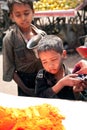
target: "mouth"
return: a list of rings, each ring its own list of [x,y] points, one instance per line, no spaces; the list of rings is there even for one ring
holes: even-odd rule
[[[21,25],[29,25],[29,22],[22,22]]]
[[[55,74],[56,73],[56,69],[53,69],[49,70],[50,73]]]

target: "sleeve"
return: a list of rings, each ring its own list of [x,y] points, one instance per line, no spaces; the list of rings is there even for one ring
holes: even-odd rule
[[[14,57],[13,50],[12,41],[10,37],[11,37],[10,34],[6,34],[4,38],[3,39],[3,45],[2,49],[3,57],[3,80],[6,81],[11,81],[12,80],[15,68]]]
[[[37,75],[36,77],[35,90],[36,97],[49,98],[57,98],[57,96],[53,91],[51,87],[50,88],[47,82],[46,78],[44,78],[44,74],[43,71],[40,70]]]

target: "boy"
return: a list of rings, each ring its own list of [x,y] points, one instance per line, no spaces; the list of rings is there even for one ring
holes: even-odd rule
[[[63,61],[66,57],[66,50],[64,50],[63,45],[63,41],[58,37],[54,35],[46,35],[48,36],[44,36],[39,42],[37,51],[40,59],[44,68],[45,69],[40,70],[37,75],[36,80],[35,92],[37,97],[50,98],[57,98],[64,99],[75,100],[75,98],[73,90],[73,86],[77,86],[78,85],[82,82],[81,79],[77,78],[78,74],[70,74],[70,72],[65,66],[63,63]]]
[[[32,38],[36,35],[41,34],[43,37],[46,33],[33,25],[32,26],[32,22],[34,15],[33,2],[30,0],[8,0],[7,2],[9,10],[11,20],[15,23],[14,26],[13,26],[9,29],[8,30],[3,40],[3,80],[6,81],[11,81],[12,79],[17,83],[18,87],[18,95],[21,96],[35,96],[35,92],[34,94],[35,88],[35,78],[37,73],[42,67],[40,60],[38,59],[37,58],[32,50],[30,50],[27,48],[27,44],[31,38]]]

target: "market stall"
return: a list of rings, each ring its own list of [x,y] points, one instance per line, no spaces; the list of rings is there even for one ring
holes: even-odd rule
[[[45,3],[44,0],[38,0],[40,1],[35,2],[34,6],[35,4],[35,17],[53,17],[51,16],[56,17],[54,16],[63,17],[74,17],[76,15],[76,11],[83,9],[87,4],[87,1],[86,0],[82,0],[78,1],[78,0],[75,2],[76,1],[67,2],[69,1],[63,1],[67,3],[62,3],[62,0],[61,2],[59,1],[58,0],[58,4],[56,0],[55,2],[51,0],[51,3],[50,0],[48,4],[45,0]],[[75,4],[73,4],[73,2],[77,3]],[[51,6],[53,7],[48,7]],[[41,3],[39,2],[41,1]],[[43,1],[43,5],[42,3]],[[56,1],[56,5],[55,3]]]
[[[76,10],[74,9],[70,9],[68,10],[61,10],[47,11],[39,11],[35,12],[35,17],[57,17],[55,16],[62,17],[74,17],[76,14]]]
[[[40,28],[47,32],[47,34],[55,34],[62,38],[64,42],[64,46],[67,51],[67,52],[71,52],[75,51],[77,47],[84,43],[84,39],[83,38],[81,42],[79,39],[79,37],[86,35],[87,31],[86,22],[87,21],[86,18],[87,15],[84,9],[85,7],[85,10],[87,6],[87,2],[86,0],[68,1],[64,0],[60,1],[56,1],[56,0],[52,3],[53,0],[49,1],[47,4],[46,1],[47,0],[38,0],[38,3],[36,2],[34,22],[35,25]],[[51,3],[48,7],[49,2]],[[65,3],[60,3],[62,2],[67,2]],[[43,3],[40,2],[44,1],[43,2]],[[52,7],[49,7],[50,6]],[[50,9],[51,8],[53,9]]]

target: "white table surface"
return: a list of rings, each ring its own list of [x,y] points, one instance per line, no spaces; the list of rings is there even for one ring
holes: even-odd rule
[[[7,94],[1,93],[0,94],[0,106],[12,107],[19,108],[25,108],[30,106],[41,105],[39,104],[47,103],[57,107],[58,107],[64,116],[65,114],[66,119],[63,121],[64,127],[65,125],[66,130],[87,130],[87,118],[86,120],[87,116],[87,102],[79,101],[71,101],[67,100],[53,99],[38,98],[26,97],[21,97]]]

